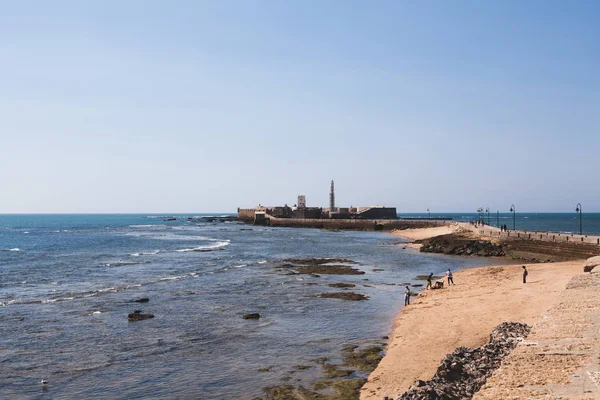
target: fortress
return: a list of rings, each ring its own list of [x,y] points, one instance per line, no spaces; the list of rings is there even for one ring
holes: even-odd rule
[[[244,209],[238,208],[238,219],[244,221],[257,223],[258,224],[265,223],[272,218],[283,219],[323,220],[330,219],[357,220],[384,220],[397,219],[396,207],[371,206],[361,207],[336,207],[335,202],[335,196],[334,183],[332,180],[330,190],[330,201],[329,208],[313,207],[307,207],[306,202],[306,197],[299,194],[297,203],[291,207],[287,205],[281,206],[263,206],[259,204],[258,206],[250,209]]]

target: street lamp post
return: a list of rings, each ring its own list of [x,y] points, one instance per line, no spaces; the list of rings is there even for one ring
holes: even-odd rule
[[[499,217],[499,210],[497,210],[497,227],[500,228]]]
[[[487,221],[488,219],[487,224],[490,225],[490,211],[489,207],[486,207],[487,219]]]
[[[428,219],[431,219],[430,214],[430,209],[429,208],[427,209],[428,215]]]
[[[582,207],[580,203],[579,202],[576,206],[576,212],[579,212],[580,220],[580,235],[582,235]]]
[[[478,222],[482,222],[482,216],[483,208],[479,208],[477,209],[478,215]]]
[[[513,230],[516,230],[516,219],[515,215],[516,213],[516,209],[514,204],[512,204],[510,210],[513,214]]]

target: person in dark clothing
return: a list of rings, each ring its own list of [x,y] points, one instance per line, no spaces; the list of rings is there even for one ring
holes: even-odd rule
[[[405,306],[410,305],[410,297],[411,293],[409,287],[407,286],[405,286],[404,294],[404,298]]]
[[[427,278],[427,285],[426,289],[431,289],[432,287],[432,285],[433,273],[430,273]]]
[[[528,272],[526,268],[526,266],[522,266],[523,270],[523,281],[524,285],[526,282],[526,278],[528,274]]]

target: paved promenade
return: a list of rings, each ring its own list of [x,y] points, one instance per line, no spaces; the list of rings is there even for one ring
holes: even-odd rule
[[[503,361],[502,365],[487,382],[485,386],[474,396],[474,400],[523,399],[600,399],[600,273],[583,273],[572,278],[566,289],[554,304],[534,326],[531,334]]]
[[[600,245],[600,236],[582,235],[547,232],[526,231],[518,230],[500,231],[500,229],[492,226],[486,226],[476,227],[469,224],[462,224],[469,226],[469,229],[478,234],[483,238],[500,239],[518,239],[537,240],[549,242],[559,242],[584,243]]]

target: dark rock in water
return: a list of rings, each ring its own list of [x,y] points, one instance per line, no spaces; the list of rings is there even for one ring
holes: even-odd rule
[[[168,218],[164,221],[170,222],[168,221],[176,221],[176,218],[172,217]]]
[[[365,272],[349,266],[345,265],[300,265],[296,266],[287,264],[281,267],[290,267],[296,270],[300,274],[308,274],[313,275],[317,274],[328,275],[356,275],[365,274]]]
[[[260,318],[260,314],[258,313],[250,313],[243,316],[243,319],[258,319]]]
[[[323,372],[326,378],[341,378],[350,376],[350,375],[355,372],[353,370],[343,369],[338,368],[338,366],[331,364],[324,364],[322,367]]]
[[[379,362],[383,357],[382,353],[384,350],[384,346],[372,345],[359,349],[359,346],[353,345],[345,345],[342,350],[342,356],[345,364],[360,369],[358,370],[369,372],[374,370],[377,366]]]
[[[146,319],[154,318],[154,314],[144,314],[139,310],[135,310],[134,312],[129,314],[128,317],[128,321],[138,321]]]
[[[502,360],[516,347],[519,342],[529,334],[531,328],[523,323],[505,322],[498,326],[491,332],[489,343],[477,348],[460,347],[443,359],[433,378],[428,381],[417,380],[406,393],[397,398],[401,400],[426,400],[435,399],[466,400],[471,399],[476,392],[484,385],[488,377],[499,367]]]
[[[362,294],[350,292],[343,292],[339,293],[325,293],[320,295],[319,297],[324,298],[333,298],[345,300],[354,301],[368,300],[368,297]]]
[[[328,285],[329,287],[340,288],[351,288],[356,286],[355,284],[345,283],[334,283]]]
[[[409,286],[413,287],[421,287],[424,285],[422,284],[413,284]]]
[[[144,303],[149,302],[149,298],[138,298],[140,299],[133,300],[133,302],[142,303]]]

